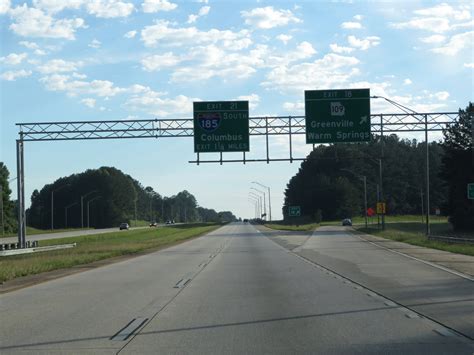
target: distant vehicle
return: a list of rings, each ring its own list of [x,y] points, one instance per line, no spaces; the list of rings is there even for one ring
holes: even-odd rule
[[[171,220],[171,224],[175,224],[175,221],[173,220]]]
[[[153,222],[148,225],[151,227],[157,227],[157,223],[155,222]]]
[[[352,222],[351,219],[347,218],[342,221],[342,226],[352,226]]]
[[[250,221],[248,219],[244,219],[243,221],[244,223],[248,223]]]
[[[125,230],[123,229],[128,230],[130,228],[128,223],[121,223],[119,227],[120,230]]]
[[[172,221],[171,220],[167,220],[165,224],[167,225],[172,224]]]

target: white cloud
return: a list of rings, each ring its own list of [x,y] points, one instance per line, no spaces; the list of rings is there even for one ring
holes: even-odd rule
[[[374,47],[380,44],[380,38],[376,36],[370,36],[363,39],[359,39],[354,36],[351,35],[347,37],[349,44],[353,47],[357,48],[361,50],[366,50],[372,47]]]
[[[10,7],[10,0],[0,0],[0,16],[1,14],[5,14],[9,11]]]
[[[114,86],[114,83],[106,80],[93,80],[89,82],[78,80],[69,80],[72,78],[68,75],[55,74],[47,76],[40,79],[40,82],[44,84],[46,89],[52,91],[65,92],[68,96],[87,95],[95,95],[101,97],[110,97],[126,91],[126,89]]]
[[[200,17],[204,16],[208,14],[210,10],[210,6],[202,6],[196,15],[193,14],[189,15],[187,23],[194,23]]]
[[[124,34],[124,37],[130,39],[135,37],[137,33],[137,31],[133,30],[131,31],[129,31]]]
[[[60,59],[53,59],[38,67],[37,70],[42,73],[45,74],[71,72],[78,71],[76,70],[84,64],[80,61],[78,62],[67,61]]]
[[[470,62],[472,63],[464,63],[464,67],[469,68],[473,68],[474,70],[474,62]]]
[[[82,103],[88,107],[90,108],[94,108],[96,104],[96,100],[92,98],[84,98],[86,99],[82,99],[81,102]]]
[[[160,11],[169,11],[174,10],[177,6],[178,5],[167,0],[145,0],[142,4],[142,8],[145,13],[154,13]]]
[[[474,31],[469,32],[457,34],[452,36],[448,43],[442,47],[434,48],[430,51],[437,53],[452,56],[456,55],[459,52],[464,49],[471,48],[474,41]]]
[[[286,45],[293,37],[291,35],[281,34],[276,37],[276,38],[281,41]]]
[[[37,49],[39,48],[38,44],[34,43],[35,42],[24,41],[20,41],[19,44],[29,49],[33,49],[31,50]]]
[[[450,28],[449,20],[445,18],[415,18],[405,22],[391,24],[393,28],[400,29],[415,29],[428,31],[438,33],[442,33],[448,31]]]
[[[340,46],[334,43],[335,44],[330,44],[330,49],[334,52],[340,54],[346,54],[350,53],[354,51],[354,48],[350,47]]]
[[[26,37],[64,38],[65,39],[71,40],[75,39],[75,31],[80,28],[84,28],[85,26],[84,20],[80,18],[68,19],[62,19],[56,20],[39,9],[34,8],[30,8],[25,4],[22,5],[10,10],[10,15],[13,21],[9,28],[18,35]]]
[[[362,27],[362,25],[358,22],[344,22],[341,24],[341,28],[346,29],[361,29]]]
[[[179,95],[174,98],[166,98],[164,93],[154,91],[149,88],[145,88],[147,90],[136,95],[132,95],[125,103],[125,107],[132,110],[141,111],[160,117],[166,117],[172,115],[188,115],[192,114],[193,101],[197,101],[199,99],[194,99],[183,95]]]
[[[33,0],[33,5],[37,8],[45,11],[52,14],[59,12],[65,9],[79,9],[87,0],[66,0],[68,1],[62,0]]]
[[[442,91],[434,94],[434,97],[439,100],[442,101],[444,101],[448,99],[450,95],[447,91]]]
[[[417,15],[436,17],[451,17],[456,20],[467,20],[471,18],[471,15],[468,9],[463,8],[463,9],[456,10],[451,6],[445,3],[443,3],[430,8],[420,9],[413,12]]]
[[[430,35],[432,36],[424,37],[420,38],[420,41],[430,44],[433,43],[440,43],[445,41],[446,39],[446,37],[442,35]]]
[[[356,20],[359,21],[361,21],[363,18],[363,16],[359,14],[352,17]]]
[[[14,81],[19,78],[24,78],[30,76],[32,73],[32,71],[28,71],[23,69],[22,70],[14,71],[8,71],[1,74],[1,78],[4,80],[9,81]]]
[[[282,65],[274,68],[266,75],[266,79],[261,85],[272,89],[276,88],[282,91],[300,91],[306,89],[331,88],[340,87],[347,84],[351,78],[360,73],[359,69],[355,67],[360,61],[356,58],[331,53],[324,56],[324,57],[313,62],[309,62],[293,65]]]
[[[100,48],[101,44],[101,42],[96,39],[95,39],[89,44],[88,45],[89,47],[97,49],[98,48]]]
[[[299,113],[304,111],[305,107],[305,103],[301,101],[297,101],[299,102],[284,102],[283,104],[283,108],[287,111],[291,112],[295,112],[295,111]]]
[[[27,58],[27,54],[25,53],[18,54],[14,53],[12,53],[4,57],[0,57],[0,62],[1,62],[7,65],[16,65],[21,64],[22,61]]]
[[[242,95],[237,97],[237,100],[249,101],[249,110],[251,110],[256,109],[260,101],[260,98],[258,94],[252,93],[254,94],[246,95]]]
[[[90,47],[96,49],[100,48],[102,43],[98,40],[97,39],[93,39],[88,45],[88,47]]]
[[[106,18],[127,17],[132,13],[134,9],[134,5],[131,3],[125,2],[118,0],[89,0],[86,4],[86,6],[88,13],[97,16],[95,17]]]
[[[405,78],[403,83],[405,84],[403,85],[411,85],[412,84],[412,80],[409,79],[409,78]]]
[[[158,44],[171,46],[198,45],[208,43],[215,43],[220,42],[224,47],[235,50],[239,50],[243,48],[247,48],[252,42],[250,38],[250,32],[246,30],[235,32],[228,30],[221,31],[216,29],[212,29],[208,31],[201,31],[194,27],[183,27],[179,28],[171,27],[170,21],[158,20],[155,24],[144,28],[141,32],[141,39],[146,46],[154,46]]]
[[[149,71],[158,71],[164,68],[176,66],[181,61],[179,57],[174,55],[172,52],[168,52],[162,55],[154,55],[146,57],[141,60],[142,65],[144,70]]]
[[[253,9],[250,11],[241,11],[241,15],[245,20],[245,24],[261,29],[269,29],[280,26],[285,26],[291,22],[295,23],[299,23],[302,21],[294,15],[290,10],[275,10],[271,5],[266,7]]]

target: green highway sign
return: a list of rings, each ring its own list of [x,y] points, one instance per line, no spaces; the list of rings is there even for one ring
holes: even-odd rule
[[[344,90],[317,90],[305,91],[306,140],[310,144],[320,143],[353,142],[359,142],[370,141],[371,136],[370,113],[370,89],[348,89]]]
[[[301,216],[301,210],[300,206],[289,206],[288,209],[288,215],[291,217],[296,217]]]
[[[467,191],[468,199],[474,199],[474,183],[469,183],[467,186]]]
[[[196,153],[201,152],[230,152],[249,151],[249,105],[248,101],[216,101],[212,102],[193,102],[194,114],[194,150]]]

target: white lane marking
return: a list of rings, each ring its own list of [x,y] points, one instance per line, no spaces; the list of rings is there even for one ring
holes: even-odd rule
[[[438,328],[433,330],[440,335],[447,337],[451,337],[456,336],[456,335],[447,329],[445,328]]]
[[[111,336],[110,340],[119,341],[125,341],[142,326],[148,319],[149,318],[144,318],[140,317],[134,319],[112,337]]]
[[[351,235],[382,249],[384,249],[391,252],[405,257],[425,264],[444,271],[455,275],[468,280],[472,282],[474,278],[462,273],[434,263],[417,258],[389,248],[379,245],[376,243],[365,239],[357,235],[350,233],[348,234]]]

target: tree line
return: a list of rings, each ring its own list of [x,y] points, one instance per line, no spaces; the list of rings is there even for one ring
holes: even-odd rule
[[[113,167],[102,167],[58,179],[51,184],[47,184],[40,190],[34,190],[31,197],[31,205],[26,211],[27,225],[41,229],[51,229],[53,222],[56,229],[61,228],[93,227],[98,228],[115,227],[121,223],[126,222],[132,225],[135,220],[143,220],[151,222],[164,222],[171,219],[177,222],[230,222],[238,219],[229,211],[220,212],[198,206],[196,199],[192,194],[185,190],[169,197],[163,196],[149,186],[145,187],[137,180]],[[13,232],[16,228],[16,219],[14,203],[9,200],[10,191],[6,183],[4,198],[5,209],[8,222],[4,224],[7,232]],[[6,168],[2,163],[0,171],[2,171],[2,188],[4,185]],[[53,220],[51,214],[53,210]]]
[[[322,145],[316,147],[302,164],[296,175],[291,178],[285,191],[283,214],[288,220],[288,206],[300,206],[302,215],[313,220],[332,220],[365,215],[363,177],[366,176],[368,207],[375,209],[377,200],[385,200],[388,215],[427,213],[426,198],[426,143],[399,138],[395,133],[382,138],[374,135],[369,143],[338,144]],[[474,229],[474,201],[467,199],[466,189],[469,182],[474,182],[474,155],[472,147],[472,131],[469,113],[474,111],[471,103],[465,110],[460,110],[459,120],[443,131],[444,138],[443,142],[432,142],[428,144],[429,158],[430,202],[429,213],[434,214],[438,211],[444,215],[450,216],[450,221],[456,229]],[[380,161],[383,169],[380,174]]]

